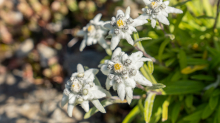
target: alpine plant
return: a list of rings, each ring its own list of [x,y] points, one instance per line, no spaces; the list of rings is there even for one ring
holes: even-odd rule
[[[130,104],[133,98],[133,90],[136,86],[136,84],[140,84],[146,86],[152,86],[152,83],[148,80],[141,74],[139,70],[143,65],[145,61],[151,61],[151,59],[143,57],[143,53],[140,51],[133,53],[129,56],[124,52],[121,51],[121,48],[117,48],[113,53],[111,60],[105,60],[105,63],[99,65],[103,74],[107,75],[106,85],[106,89],[109,90],[112,85],[115,91],[117,91],[119,98],[123,101],[126,95],[126,99],[128,103],[129,104]]]
[[[105,109],[99,101],[98,99],[100,99],[106,97],[111,97],[111,94],[107,91],[101,87],[94,84],[95,75],[98,73],[98,69],[91,69],[84,71],[83,66],[80,64],[78,64],[77,67],[77,72],[72,74],[71,78],[67,82],[65,85],[65,89],[64,90],[62,99],[61,104],[62,108],[68,101],[68,106],[67,111],[69,116],[72,117],[72,113],[74,106],[80,104],[83,109],[87,112],[89,111],[89,102],[90,100],[93,104],[100,112],[105,113],[106,113]]]

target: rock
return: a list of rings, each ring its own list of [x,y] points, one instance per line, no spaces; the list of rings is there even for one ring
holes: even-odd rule
[[[19,57],[26,57],[27,56],[30,51],[31,53],[31,51],[34,47],[34,43],[32,39],[27,39],[21,44],[20,45],[20,46],[16,52],[16,56]]]

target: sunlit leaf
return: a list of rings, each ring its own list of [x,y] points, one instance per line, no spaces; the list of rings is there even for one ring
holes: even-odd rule
[[[156,94],[152,93],[149,93],[145,101],[144,106],[144,114],[145,122],[148,123],[150,120],[152,113],[153,105]]]
[[[139,105],[135,106],[125,118],[122,123],[131,123],[134,119],[140,112],[140,110],[138,106]]]

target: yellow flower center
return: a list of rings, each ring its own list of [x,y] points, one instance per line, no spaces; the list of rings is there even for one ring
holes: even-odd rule
[[[115,65],[114,63],[114,70],[116,70],[117,71],[122,69],[123,67],[120,63],[116,63]]]
[[[75,85],[72,85],[73,88]]]
[[[87,32],[90,32],[94,30],[96,28],[92,25],[90,25],[87,30],[89,31]]]
[[[152,2],[151,5],[152,8],[154,8],[158,5],[157,4],[156,2]]]
[[[117,26],[120,27],[120,26],[124,26],[124,24],[123,20],[119,19],[117,22]]]

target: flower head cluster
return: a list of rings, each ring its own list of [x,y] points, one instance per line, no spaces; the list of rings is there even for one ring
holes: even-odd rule
[[[167,19],[168,15],[168,13],[183,13],[183,11],[179,9],[177,9],[173,7],[167,6],[169,5],[169,1],[164,1],[163,3],[163,0],[143,0],[146,5],[146,7],[141,10],[144,12],[143,14],[138,17],[141,19],[149,19],[151,20],[151,24],[153,28],[156,26],[156,20],[157,20],[162,23],[168,25],[169,25],[169,20]]]
[[[67,81],[63,94],[63,97],[61,102],[61,106],[64,106],[68,101],[68,110],[67,108],[68,114],[71,118],[72,116],[72,112],[75,105],[80,104],[81,104],[82,108],[87,112],[89,111],[89,101],[91,101],[97,109],[103,113],[105,113],[105,109],[104,108],[101,104],[98,99],[111,96],[110,93],[101,87],[94,84],[93,82],[95,78],[95,76],[98,72],[98,69],[90,69],[86,71],[84,71],[83,66],[80,64],[77,65],[77,70],[78,72],[72,74],[72,75],[69,81]]]
[[[133,90],[136,86],[136,83],[146,86],[152,86],[152,83],[143,76],[139,71],[140,67],[142,67],[145,61],[151,61],[151,59],[142,57],[143,55],[143,53],[139,51],[134,53],[133,53],[129,56],[124,52],[121,51],[121,48],[117,48],[113,53],[111,60],[105,60],[105,63],[98,66],[102,68],[101,69],[102,73],[108,76],[106,82],[106,87],[108,91],[112,85],[113,87],[113,89],[116,90],[121,100],[124,100],[126,94],[126,98],[129,104],[130,104],[132,99],[133,99]]]
[[[98,42],[104,49],[108,48],[108,46],[104,38],[104,34],[105,36],[107,32],[103,27],[104,22],[102,21],[100,21],[102,15],[101,14],[97,14],[94,18],[94,19],[89,21],[91,22],[89,23],[81,30],[76,34],[79,36],[84,36],[84,38],[80,46],[80,51],[84,51],[83,50],[87,44],[89,47],[90,45],[95,44]]]
[[[130,35],[134,32],[136,32],[138,31],[134,28],[136,27],[144,24],[148,22],[149,21],[141,19],[135,18],[137,19],[132,19],[130,16],[130,7],[127,7],[125,14],[122,10],[118,10],[116,16],[117,17],[112,17],[112,18],[111,22],[109,22],[105,23],[104,27],[110,30],[108,34],[112,36],[111,43],[111,50],[114,50],[117,46],[120,41],[120,39],[126,39],[129,44],[133,45],[134,43],[134,42]]]

